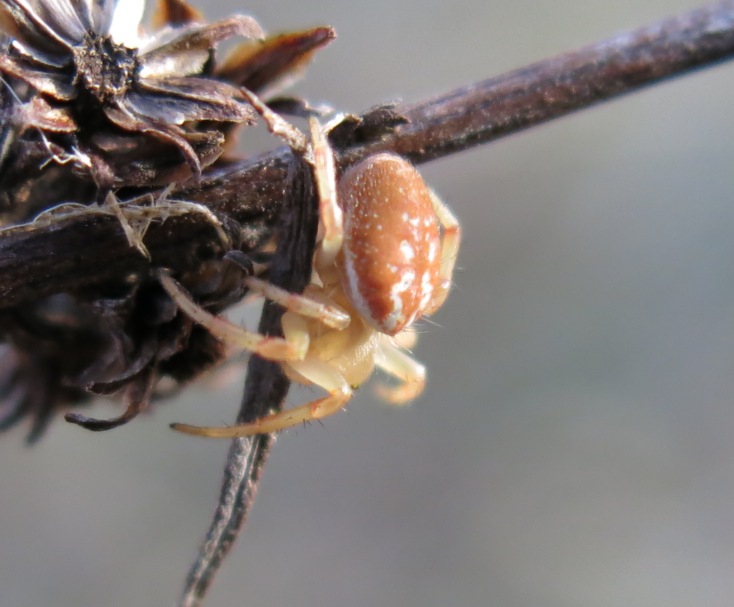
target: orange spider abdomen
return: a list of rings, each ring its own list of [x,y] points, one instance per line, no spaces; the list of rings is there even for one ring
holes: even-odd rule
[[[439,224],[433,206],[431,193],[417,170],[407,161],[393,154],[382,153],[371,156],[347,170],[338,182],[338,197],[344,212],[344,241],[340,256],[341,280],[348,297],[367,322],[383,333],[395,335],[417,318],[431,301],[439,279],[441,242]]]

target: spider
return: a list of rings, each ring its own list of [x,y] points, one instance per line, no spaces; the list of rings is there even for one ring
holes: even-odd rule
[[[172,423],[173,430],[208,437],[229,438],[280,431],[297,424],[326,417],[341,410],[352,397],[354,389],[364,383],[377,366],[401,382],[396,387],[378,386],[378,395],[391,404],[402,404],[420,395],[425,385],[426,368],[404,351],[416,341],[412,324],[417,318],[435,312],[446,300],[460,243],[460,225],[450,210],[442,203],[408,161],[392,153],[377,153],[348,168],[336,181],[333,156],[327,137],[330,128],[311,119],[311,140],[250,94],[250,101],[274,133],[284,139],[314,167],[320,207],[320,238],[314,258],[312,280],[302,295],[287,292],[253,275],[243,279],[249,289],[281,305],[287,310],[282,318],[283,338],[266,336],[248,331],[202,309],[169,275],[161,274],[161,283],[183,312],[230,346],[249,350],[265,358],[280,362],[291,381],[323,387],[327,395],[295,408],[267,415],[250,423],[231,427],[203,427]]]

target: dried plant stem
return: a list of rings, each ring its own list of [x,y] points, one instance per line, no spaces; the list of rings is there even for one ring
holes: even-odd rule
[[[439,97],[399,109],[409,122],[381,141],[344,151],[343,160],[350,163],[376,151],[391,150],[420,163],[461,151],[478,144],[486,143],[553,119],[673,77],[732,58],[734,50],[734,3],[730,0],[713,4],[630,32],[617,35],[605,41],[545,60],[497,77],[461,88]]]
[[[346,165],[377,151],[390,149],[420,163],[469,148],[675,76],[727,60],[734,55],[734,2],[727,0],[675,17],[480,83],[472,84],[426,102],[395,108],[410,121],[388,134],[338,149],[341,165]],[[60,224],[11,230],[0,233],[0,307],[6,307],[61,291],[67,291],[146,267],[148,262],[130,247],[113,218],[98,217],[72,220]],[[245,225],[254,232],[277,217],[281,208],[290,152],[282,149],[207,175],[199,185],[184,187],[174,195],[202,204]],[[212,232],[199,217],[172,219],[162,225],[152,225],[144,241],[156,264],[163,265],[175,256],[178,243],[204,242],[212,239]]]
[[[179,607],[195,607],[199,606],[223,560],[229,552],[245,522],[256,493],[261,471],[274,440],[273,434],[234,439],[229,451],[217,509],[197,557],[188,574]],[[280,245],[272,260],[269,275],[270,282],[293,292],[302,292],[311,279],[311,260],[313,256],[318,220],[318,203],[309,167],[296,159],[288,172],[288,189],[285,196],[285,211],[278,226]],[[279,364],[252,356],[248,365],[247,380],[237,423],[247,423],[281,407],[290,385]],[[283,310],[278,306],[266,301],[258,330],[265,335],[282,335],[280,320]]]

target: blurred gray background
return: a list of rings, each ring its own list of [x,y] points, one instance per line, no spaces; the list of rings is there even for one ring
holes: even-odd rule
[[[424,175],[461,218],[466,233],[453,293],[433,322],[423,322],[416,356],[427,363],[430,381],[424,396],[404,410],[378,404],[366,386],[342,414],[281,436],[272,455],[249,526],[218,578],[206,606],[350,607],[537,606],[729,606],[734,604],[734,383],[734,65],[722,65],[424,167]],[[21,430],[0,440],[0,604],[4,607],[172,606],[215,506],[227,443],[174,435],[166,425],[172,421],[220,423],[234,419],[243,378],[238,375],[226,390],[202,386],[114,433],[92,434],[58,421],[36,449],[25,449]],[[535,1],[510,0],[435,2],[400,0],[366,2],[256,0],[242,6],[217,1],[203,7],[211,18],[246,10],[272,31],[331,23],[340,38],[320,54],[296,92],[355,112],[387,99],[418,100],[697,6],[695,0]],[[296,403],[317,393],[309,390],[292,398]],[[97,414],[114,413],[103,404]]]

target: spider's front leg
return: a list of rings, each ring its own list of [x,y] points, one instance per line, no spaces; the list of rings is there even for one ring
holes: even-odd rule
[[[308,331],[293,331],[283,338],[265,335],[247,330],[210,313],[193,301],[185,289],[165,272],[161,272],[159,276],[162,286],[178,306],[188,317],[205,327],[210,333],[233,349],[248,350],[266,359],[279,362],[303,360],[306,356],[309,344]],[[287,291],[251,275],[243,280],[252,292],[260,294],[280,305],[294,314],[313,319],[333,329],[343,330],[350,324],[350,316],[338,306]]]
[[[263,119],[271,132],[288,144],[295,153],[300,155],[313,167],[319,202],[319,235],[316,259],[318,268],[331,268],[343,243],[343,212],[337,201],[336,180],[336,173],[333,153],[328,141],[328,132],[343,119],[342,115],[338,116],[326,125],[322,125],[316,118],[309,118],[309,138],[294,126],[271,109],[258,97],[250,91],[243,89],[243,93],[248,101]]]
[[[267,359],[276,361],[301,360],[305,357],[308,349],[308,340],[302,340],[298,334],[290,339],[264,335],[244,329],[210,313],[193,301],[190,296],[181,285],[165,272],[160,272],[159,278],[162,286],[184,314],[197,323],[202,325],[215,337],[233,349],[240,350],[249,350]]]
[[[301,406],[266,416],[247,424],[228,427],[204,427],[185,424],[172,424],[170,428],[183,433],[211,438],[234,438],[276,432],[306,422],[323,418],[340,411],[352,396],[352,391],[343,375],[329,363],[314,357],[307,357],[303,360],[284,362],[286,373],[301,383],[316,385],[327,391],[328,395]],[[309,342],[308,320],[290,311],[283,316],[282,325],[286,341]]]
[[[179,284],[165,273],[161,273],[160,278],[162,286],[187,316],[205,327],[215,336],[231,347],[249,350],[265,358],[283,363],[288,373],[302,383],[316,385],[327,391],[327,396],[295,408],[263,417],[248,424],[230,427],[203,427],[184,424],[171,424],[173,429],[184,433],[215,438],[231,438],[279,431],[300,423],[322,418],[337,412],[348,402],[353,392],[339,370],[328,363],[308,355],[310,343],[309,323],[318,323],[324,325],[327,331],[341,331],[349,325],[350,319],[348,314],[336,306],[309,297],[291,293],[255,277],[247,277],[245,281],[250,290],[259,293],[288,309],[282,320],[283,338],[267,336],[248,331],[221,318],[214,316],[196,304]]]

